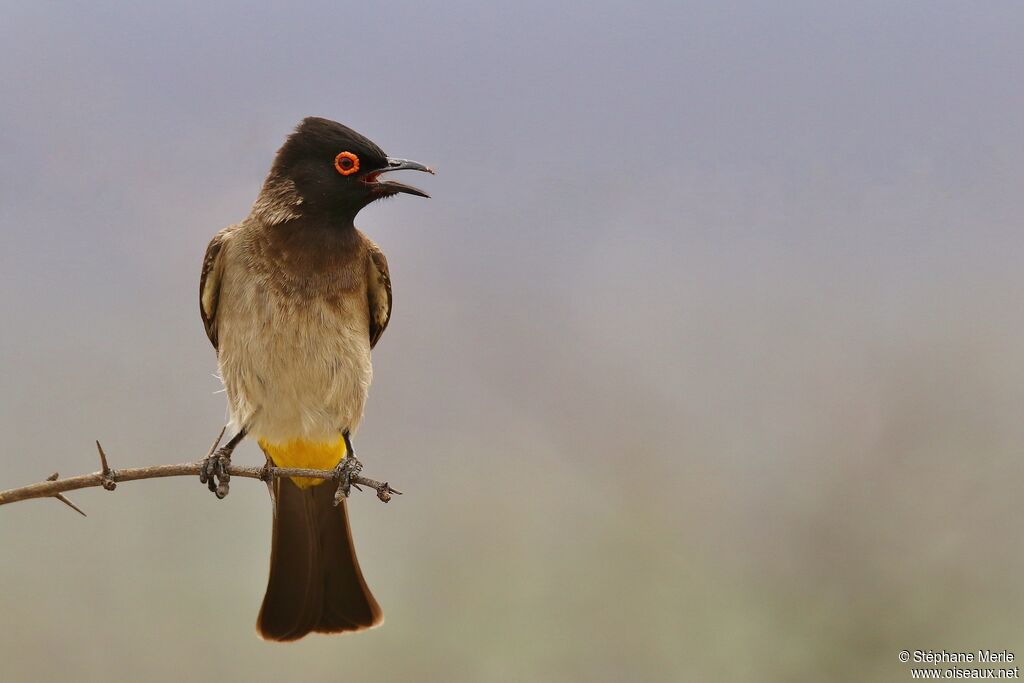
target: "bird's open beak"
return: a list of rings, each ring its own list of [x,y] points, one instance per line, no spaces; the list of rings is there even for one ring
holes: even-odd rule
[[[378,178],[383,173],[400,170],[411,170],[422,171],[434,174],[433,170],[427,166],[411,160],[390,158],[387,158],[388,167],[371,172],[363,180],[372,187],[374,191],[389,194],[406,193],[422,197],[429,198],[427,193],[415,187],[395,181],[383,181]]]

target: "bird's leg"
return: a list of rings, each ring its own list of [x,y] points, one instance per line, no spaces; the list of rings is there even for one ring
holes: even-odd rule
[[[228,471],[231,462],[230,457],[237,444],[246,436],[247,430],[243,428],[224,445],[205,458],[200,473],[200,481],[206,484],[211,492],[215,493],[218,499],[222,499],[228,495],[230,475]]]
[[[346,448],[346,453],[335,469],[338,479],[338,484],[334,499],[334,506],[339,505],[341,501],[348,497],[353,484],[352,480],[361,472],[363,465],[355,456],[351,443],[349,430],[345,429],[342,433]]]

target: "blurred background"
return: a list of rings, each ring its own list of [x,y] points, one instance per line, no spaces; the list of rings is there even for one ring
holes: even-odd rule
[[[1024,7],[1016,3],[478,3],[97,3],[5,2],[0,30],[0,435],[0,489],[98,469],[92,440],[102,440],[115,468],[187,461],[203,456],[227,414],[198,310],[198,271],[210,236],[246,215],[279,144],[304,115],[322,115],[354,126],[392,154],[430,163],[439,175],[414,179],[434,196],[373,204],[356,221],[388,253],[395,290],[394,319],[375,353],[376,378],[356,447],[369,473],[407,492],[386,507],[364,492],[350,506],[363,569],[388,618],[383,628],[353,637],[312,637],[288,646],[260,642],[253,631],[269,561],[271,510],[264,487],[241,481],[219,502],[195,480],[158,480],[74,493],[88,519],[53,501],[29,501],[0,509],[0,679],[7,681],[354,680],[409,681],[680,681],[907,680],[898,650],[1004,648],[1024,655],[1021,524],[1024,433],[1024,247],[1020,218],[1024,210]],[[257,447],[246,443],[236,462],[262,463]]]

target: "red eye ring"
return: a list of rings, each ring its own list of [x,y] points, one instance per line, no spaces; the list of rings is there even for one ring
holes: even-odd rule
[[[347,151],[345,151],[338,154],[335,159],[335,167],[338,173],[344,176],[349,176],[359,171],[359,159],[357,155]]]

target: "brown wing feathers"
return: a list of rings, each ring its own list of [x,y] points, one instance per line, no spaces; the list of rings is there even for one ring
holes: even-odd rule
[[[206,332],[215,349],[218,347],[216,317],[223,266],[220,255],[230,227],[217,234],[210,242],[207,249],[203,264],[200,282],[200,311]]]
[[[368,295],[371,349],[373,348],[387,327],[390,317],[392,305],[392,289],[386,257],[376,244],[367,239],[369,250],[370,262],[367,269],[368,277],[367,291]]]

